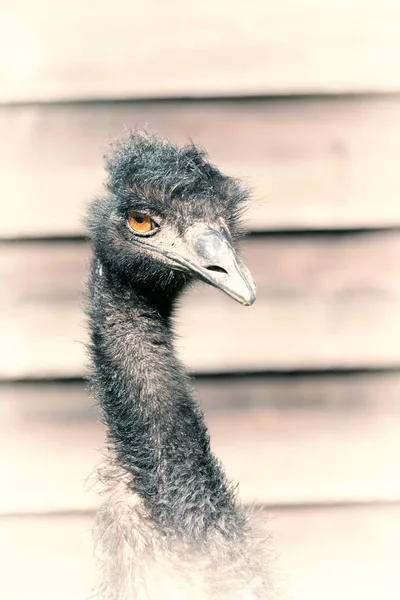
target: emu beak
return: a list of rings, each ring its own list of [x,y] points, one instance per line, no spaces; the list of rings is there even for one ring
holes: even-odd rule
[[[185,236],[185,244],[179,248],[179,252],[173,251],[165,252],[171,259],[192,271],[200,278],[206,282],[221,290],[243,305],[248,306],[256,300],[256,289],[250,273],[233,248],[226,234],[202,224],[196,224],[189,229]]]

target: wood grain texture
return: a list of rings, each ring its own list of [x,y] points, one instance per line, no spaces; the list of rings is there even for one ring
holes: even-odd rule
[[[212,161],[230,174],[242,177],[254,190],[254,200],[248,214],[248,227],[254,230],[312,228],[388,227],[400,225],[400,100],[329,99],[323,100],[108,104],[0,108],[1,210],[0,237],[73,235],[82,232],[82,219],[88,199],[100,191],[105,174],[102,165],[102,156],[107,146],[107,139],[120,135],[125,125],[129,128],[148,126],[150,131],[159,132],[182,144],[190,137],[209,151]]]
[[[161,0],[150,0],[147,4],[117,0],[113,3],[72,0],[62,6],[43,0],[33,3],[22,0],[15,5],[10,3],[3,9],[0,32],[1,46],[0,79],[2,83],[0,97],[1,102],[14,102],[106,98],[270,94],[371,91],[400,91],[400,77],[394,57],[400,54],[400,45],[397,27],[400,16],[398,2],[391,0],[323,3],[319,0],[305,0],[300,4],[293,0],[266,2],[262,0],[250,0],[246,4],[207,0],[196,4],[176,0],[166,3]]]
[[[387,367],[400,366],[400,233],[328,236],[260,238],[249,239],[244,246],[244,257],[258,285],[258,301],[250,308],[243,308],[217,290],[206,286],[195,287],[184,299],[176,317],[178,350],[185,363],[196,372],[246,371],[257,370]],[[85,339],[81,292],[87,266],[87,247],[83,242],[2,244],[0,256],[0,278],[5,284],[1,291],[0,378],[79,376],[84,372],[85,359],[83,343]]]
[[[275,511],[269,525],[273,532],[278,555],[277,569],[287,596],[302,600],[353,600],[360,597],[364,600],[395,599],[400,595],[398,572],[398,541],[400,534],[400,510],[397,506],[383,509],[339,509],[304,511]],[[0,552],[3,568],[0,583],[0,596],[8,600],[74,600],[90,597],[95,579],[92,544],[90,533],[93,526],[93,517],[71,516],[63,518],[18,519],[0,520]],[[21,565],[24,565],[24,576],[21,578]]]
[[[203,380],[195,381],[196,393],[205,411],[213,450],[222,461],[230,478],[240,484],[240,495],[246,503],[256,502],[269,505],[318,504],[345,502],[400,501],[400,478],[397,466],[400,459],[400,375],[360,375],[349,377],[324,378],[300,377],[296,383],[284,378],[246,379],[240,382]],[[0,385],[0,476],[4,490],[0,497],[0,514],[37,513],[49,511],[87,510],[95,508],[101,500],[95,470],[101,461],[104,432],[98,421],[93,405],[82,383],[64,384]]]

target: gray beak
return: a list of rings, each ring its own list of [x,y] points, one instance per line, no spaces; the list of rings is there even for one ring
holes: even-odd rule
[[[249,306],[256,300],[256,289],[250,273],[235,251],[226,235],[222,232],[202,224],[191,226],[185,237],[185,244],[171,250],[163,252],[166,256],[195,273],[199,278],[221,290],[243,305]]]

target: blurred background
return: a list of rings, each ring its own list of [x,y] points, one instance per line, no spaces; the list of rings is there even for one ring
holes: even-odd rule
[[[102,156],[109,140],[128,128],[145,126],[182,144],[190,137],[208,150],[212,161],[229,174],[243,177],[255,196],[247,217],[248,236],[243,252],[258,286],[258,300],[251,309],[242,308],[216,290],[199,287],[186,297],[177,319],[181,357],[196,377],[196,388],[211,431],[212,445],[246,502],[267,506],[288,596],[304,600],[400,598],[400,194],[400,5],[397,0],[246,0],[201,0],[94,1],[4,0],[0,3],[0,271],[1,275],[0,350],[0,597],[4,600],[74,600],[88,597],[92,580],[91,525],[100,500],[87,479],[99,461],[104,432],[85,388],[84,319],[81,300],[89,250],[82,223],[86,202],[103,188]]]

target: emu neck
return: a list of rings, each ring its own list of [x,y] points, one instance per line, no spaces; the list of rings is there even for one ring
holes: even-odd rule
[[[172,300],[160,295],[146,296],[138,286],[126,287],[120,281],[118,286],[112,276],[94,264],[90,284],[91,293],[89,311],[91,330],[92,384],[107,428],[109,447],[115,462],[129,474],[129,488],[139,496],[157,528],[167,534],[193,540],[204,538],[210,530],[217,530],[226,535],[241,535],[245,520],[236,503],[229,483],[210,449],[208,433],[200,409],[191,394],[188,377],[175,354],[170,324]]]

